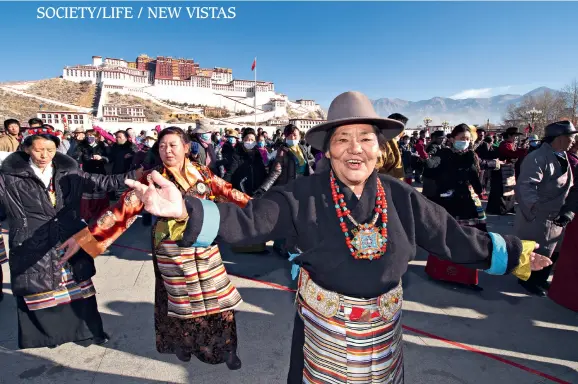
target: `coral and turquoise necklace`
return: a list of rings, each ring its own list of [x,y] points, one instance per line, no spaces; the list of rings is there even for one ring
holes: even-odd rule
[[[346,244],[352,256],[356,259],[367,259],[371,260],[378,259],[386,252],[387,246],[387,224],[388,220],[387,213],[387,203],[385,193],[381,181],[377,178],[377,186],[375,214],[370,223],[360,224],[351,216],[351,212],[347,207],[342,193],[332,171],[330,172],[330,180],[332,195],[337,215],[340,222],[340,226],[345,236]],[[349,235],[349,231],[344,219],[347,218],[356,227],[351,231],[354,237],[352,241]],[[377,221],[381,217],[382,226],[376,226]]]

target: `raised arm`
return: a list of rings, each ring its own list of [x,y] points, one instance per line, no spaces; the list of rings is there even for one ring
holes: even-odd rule
[[[192,197],[185,196],[185,204],[188,215],[187,225],[183,235],[182,246],[208,246],[214,241],[237,245],[248,245],[265,242],[275,238],[283,238],[297,235],[293,218],[294,216],[286,196],[280,191],[275,189],[270,191],[263,198],[249,201],[243,209],[235,203],[222,203],[216,204],[209,200],[203,200]]]
[[[269,190],[273,186],[277,180],[281,175],[283,171],[283,165],[285,161],[286,156],[288,156],[287,152],[283,149],[280,148],[277,153],[276,157],[271,165],[269,173],[266,179],[263,183],[259,189],[265,192]]]
[[[93,257],[96,257],[102,253],[132,225],[143,208],[143,204],[132,189],[130,189],[123,193],[117,203],[111,207],[98,217],[95,223],[85,228],[72,237],[81,248]],[[139,181],[143,183],[147,184],[147,175],[143,175]],[[67,253],[65,256],[72,256],[75,252]]]
[[[108,175],[92,174],[79,170],[77,174],[79,176],[83,191],[89,193],[99,189],[109,192],[113,192],[121,189],[124,185],[124,179],[139,179],[142,175],[142,169],[138,170],[134,170],[124,174],[112,175]]]
[[[522,241],[514,236],[484,232],[472,227],[461,226],[444,208],[428,200],[419,193],[412,191],[409,197],[409,204],[413,213],[413,222],[416,244],[431,253],[443,259],[474,269],[482,270],[490,274],[504,275],[512,273],[524,280],[528,279],[530,275],[531,260],[536,243],[528,241]],[[540,258],[540,262],[544,261]]]

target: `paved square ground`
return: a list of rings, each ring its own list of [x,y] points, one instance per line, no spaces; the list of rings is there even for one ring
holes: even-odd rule
[[[288,367],[290,343],[294,313],[292,292],[247,278],[292,287],[288,262],[275,253],[257,255],[233,253],[225,248],[223,255],[227,268],[245,301],[237,315],[240,355],[244,368],[232,373],[223,365],[211,366],[193,360],[189,363],[182,363],[174,356],[157,354],[154,345],[153,303],[154,285],[153,267],[147,250],[150,229],[138,221],[111,248],[109,254],[97,258],[97,275],[94,280],[106,330],[111,336],[111,341],[104,347],[71,343],[52,349],[17,350],[16,307],[7,281],[4,285],[5,299],[0,305],[0,383],[84,383],[99,384],[128,383],[255,383],[271,384],[284,383]],[[486,289],[479,293],[429,280],[423,271],[426,255],[422,252],[409,267],[406,282],[403,320],[404,326],[406,384],[491,384],[578,383],[578,315],[557,305],[549,300],[525,295],[513,276],[499,277],[480,274],[481,285]],[[490,231],[511,232],[512,216],[489,219]]]

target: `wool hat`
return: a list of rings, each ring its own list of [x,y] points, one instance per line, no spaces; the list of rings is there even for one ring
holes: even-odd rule
[[[374,126],[384,135],[387,140],[394,138],[404,131],[405,126],[402,122],[392,119],[380,117],[375,111],[373,106],[369,98],[360,92],[354,91],[348,91],[337,96],[332,102],[329,108],[327,116],[327,121],[312,128],[305,134],[305,140],[314,148],[318,150],[322,150],[329,131],[340,126],[352,124],[369,124]]]

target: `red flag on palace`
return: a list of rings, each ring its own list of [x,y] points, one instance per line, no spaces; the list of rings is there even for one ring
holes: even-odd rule
[[[252,64],[251,69],[253,71],[255,70],[256,66],[256,58],[255,58]]]

